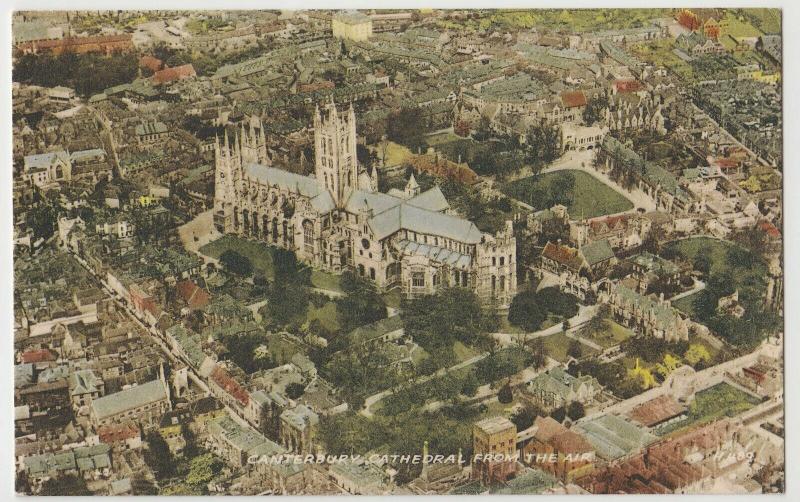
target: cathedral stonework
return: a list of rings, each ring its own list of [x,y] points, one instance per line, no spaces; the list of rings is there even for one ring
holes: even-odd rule
[[[344,113],[332,103],[316,109],[314,120],[315,176],[304,176],[271,167],[261,122],[255,119],[243,126],[231,142],[227,134],[216,145],[214,225],[220,232],[238,235],[294,251],[299,259],[316,268],[336,273],[348,270],[371,280],[382,290],[399,288],[406,298],[432,293],[441,287],[458,286],[472,289],[484,303],[507,306],[516,292],[516,242],[510,220],[496,235],[481,232],[472,222],[451,214],[448,203],[438,186],[422,193],[412,175],[405,190],[377,191],[377,170],[367,171],[358,165],[356,153],[356,121],[352,105]]]

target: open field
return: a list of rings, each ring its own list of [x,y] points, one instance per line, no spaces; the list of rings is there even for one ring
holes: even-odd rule
[[[592,176],[581,171],[564,170],[555,172],[542,174],[514,181],[503,187],[502,191],[508,195],[539,209],[545,209],[537,207],[541,201],[533,200],[535,195],[541,191],[548,193],[552,190],[552,185],[565,177],[570,175],[574,176],[575,181],[568,206],[569,214],[574,217],[581,217],[589,218],[618,213],[632,209],[634,205],[614,190]]]

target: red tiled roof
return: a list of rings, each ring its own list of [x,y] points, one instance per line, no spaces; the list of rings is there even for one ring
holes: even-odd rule
[[[176,288],[178,295],[192,308],[203,308],[210,302],[211,296],[208,292],[198,286],[190,280],[184,280],[177,283]]]
[[[643,85],[636,80],[617,80],[613,83],[618,93],[619,92],[636,92],[642,89]]]
[[[542,252],[542,256],[557,262],[575,270],[579,270],[582,266],[583,262],[578,253],[578,250],[567,246],[548,242]]]
[[[191,64],[186,64],[180,66],[168,68],[155,72],[152,78],[153,82],[157,84],[167,83],[173,81],[196,76],[195,70]]]
[[[766,233],[769,237],[776,238],[780,238],[781,234],[780,230],[774,225],[772,223],[765,221],[759,222],[759,228]]]
[[[147,68],[154,72],[161,70],[163,66],[163,62],[159,59],[153,56],[146,55],[139,58],[139,67],[143,68]]]
[[[98,427],[98,435],[101,442],[106,443],[112,443],[129,439],[132,439],[140,436],[140,431],[133,423],[125,423],[123,424],[116,424]]]
[[[667,395],[663,395],[635,407],[629,414],[630,418],[643,425],[650,427],[658,424],[683,413],[685,411],[685,407],[679,404],[672,396]]]
[[[233,379],[223,368],[216,366],[211,374],[211,379],[224,390],[240,402],[245,407],[249,402],[249,393]]]
[[[48,40],[24,43],[19,45],[20,48],[24,48],[35,47],[39,49],[51,49],[59,47],[68,47],[81,45],[102,44],[125,42],[131,43],[132,38],[130,34],[123,34],[121,35],[95,36],[83,37],[71,37],[55,40]]]
[[[585,94],[581,91],[565,91],[567,92],[562,92],[561,97],[563,105],[567,108],[571,108],[575,107],[584,106],[588,103]]]
[[[22,353],[21,357],[22,363],[32,363],[48,361],[54,361],[55,357],[52,352],[48,349],[35,349],[37,350],[32,350]]]
[[[595,450],[590,443],[581,435],[571,430],[568,429],[563,432],[558,434],[551,438],[550,443],[556,452],[566,454],[577,454],[593,452]]]

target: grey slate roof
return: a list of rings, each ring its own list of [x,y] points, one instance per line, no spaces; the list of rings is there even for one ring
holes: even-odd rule
[[[607,239],[602,239],[604,240],[595,241],[582,247],[582,252],[589,266],[593,266],[597,264],[611,259],[615,257],[615,255],[610,244]]]
[[[167,398],[165,386],[161,380],[158,379],[112,394],[96,399],[92,401],[92,408],[96,417],[100,419],[118,414],[128,410],[140,407],[146,404],[156,402]]]
[[[283,170],[269,167],[258,164],[250,164],[245,169],[246,174],[255,179],[261,183],[286,189],[297,192],[310,199],[312,204],[316,210],[323,214],[331,211],[335,206],[334,202],[329,192],[321,187],[319,183],[313,178],[293,173]]]

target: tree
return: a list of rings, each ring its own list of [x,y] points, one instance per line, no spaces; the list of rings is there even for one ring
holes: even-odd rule
[[[583,350],[580,342],[574,339],[570,339],[570,341],[568,345],[567,354],[569,356],[576,359],[580,359],[583,353]]]
[[[703,274],[703,276],[708,276],[711,269],[711,261],[708,255],[702,252],[698,252],[695,256],[693,262],[693,268]]]
[[[700,344],[691,344],[685,353],[684,358],[691,366],[695,366],[701,362],[705,363],[710,362],[711,356],[707,349],[704,345]]]
[[[603,110],[608,107],[608,99],[602,95],[597,95],[589,100],[583,112],[583,119],[586,124],[591,125],[603,118],[602,115]]]
[[[561,406],[551,411],[550,416],[552,418],[558,422],[560,423],[564,421],[566,417],[567,412],[564,406]]]
[[[508,320],[511,324],[519,327],[529,332],[538,330],[546,318],[546,312],[539,306],[537,292],[528,290],[518,293],[512,300],[508,314]]]
[[[509,419],[516,425],[518,431],[524,430],[532,426],[537,416],[543,416],[544,412],[539,408],[534,405],[526,404],[514,411]]]
[[[577,401],[573,401],[569,403],[566,411],[566,415],[573,421],[575,421],[585,416],[585,410],[584,406],[581,402]]]
[[[143,456],[146,464],[149,466],[157,480],[162,480],[175,475],[175,463],[171,452],[168,445],[162,436],[156,431],[150,431],[145,436],[147,447]]]
[[[304,394],[305,389],[303,385],[299,383],[293,382],[286,386],[286,395],[291,399],[295,400]]]
[[[600,307],[593,317],[580,328],[580,335],[584,337],[594,337],[601,333],[605,333],[610,328],[609,313],[607,304]]]
[[[228,272],[244,277],[250,276],[253,272],[253,266],[249,258],[233,250],[225,250],[220,256],[219,261]]]
[[[510,382],[506,382],[501,388],[498,393],[498,400],[500,403],[507,404],[513,402],[513,392],[510,385]]]
[[[547,349],[542,338],[538,337],[527,343],[533,358],[532,364],[535,369],[539,369],[545,366],[547,361],[548,353]]]
[[[85,480],[80,476],[72,474],[66,474],[45,480],[42,484],[38,495],[43,496],[89,496],[94,495],[88,488]]]
[[[489,340],[486,334],[497,328],[497,319],[493,312],[484,311],[478,298],[474,292],[465,288],[452,287],[443,289],[433,295],[426,295],[402,302],[401,314],[406,333],[410,336],[431,355],[444,359],[453,358],[452,349],[454,342],[459,341],[466,345],[488,345]]]
[[[210,453],[195,457],[191,460],[189,472],[185,479],[187,483],[196,487],[205,487],[213,478],[215,474],[222,466],[222,462]]]
[[[341,283],[345,296],[337,300],[336,307],[342,331],[350,331],[357,327],[386,318],[387,311],[384,299],[378,292],[373,283],[357,276],[351,272],[346,272],[342,277]]]
[[[425,145],[424,134],[424,130],[421,126],[419,116],[419,111],[412,108],[403,108],[399,110],[391,113],[387,119],[387,135],[389,139],[405,146],[415,152]]]
[[[475,396],[479,387],[479,383],[477,378],[473,371],[469,371],[462,384],[461,393],[466,396],[471,397]]]

